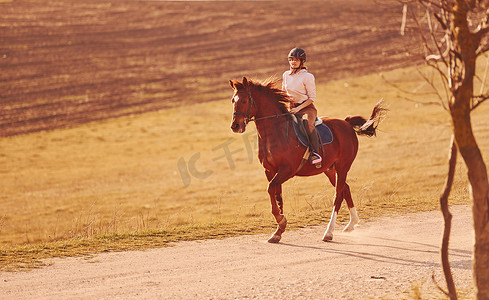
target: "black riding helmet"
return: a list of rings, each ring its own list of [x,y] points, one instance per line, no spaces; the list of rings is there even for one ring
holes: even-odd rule
[[[288,58],[292,58],[291,57],[297,58],[301,60],[302,64],[306,61],[306,54],[304,50],[300,48],[293,48],[289,53]]]

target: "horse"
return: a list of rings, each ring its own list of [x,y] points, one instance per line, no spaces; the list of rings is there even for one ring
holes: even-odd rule
[[[321,167],[317,167],[307,162],[307,147],[300,144],[292,128],[292,117],[288,110],[290,103],[289,98],[285,92],[278,88],[277,80],[268,80],[263,83],[256,82],[243,77],[242,82],[231,80],[229,82],[234,91],[232,99],[233,107],[233,114],[231,128],[234,133],[244,133],[248,123],[254,121],[258,136],[258,158],[265,170],[265,174],[268,181],[268,192],[271,201],[272,213],[278,225],[276,230],[267,241],[271,243],[277,243],[281,240],[282,234],[286,228],[287,222],[283,208],[282,184],[295,176],[311,176],[324,173],[335,188],[334,209],[322,240],[331,242],[332,238],[338,212],[344,199],[349,207],[350,219],[344,231],[351,231],[359,221],[358,215],[351,196],[350,187],[346,182],[347,174],[357,154],[358,148],[358,140],[357,135],[374,136],[382,115],[385,110],[382,106],[382,100],[375,105],[371,117],[367,120],[360,116],[348,117],[343,120],[321,117],[321,122],[329,127],[333,135],[333,140],[330,144],[322,145],[323,159]]]

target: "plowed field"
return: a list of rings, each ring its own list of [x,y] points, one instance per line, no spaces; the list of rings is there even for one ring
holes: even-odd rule
[[[400,36],[401,8],[398,3],[380,5],[364,0],[320,1],[185,1],[173,2],[104,0],[100,1],[16,1],[0,3],[0,137],[71,126],[97,120],[157,110],[190,103],[223,99],[228,96],[228,80],[246,75],[259,79],[280,75],[288,67],[286,56],[291,47],[299,46],[307,50],[310,71],[315,74],[318,84],[340,78],[397,68],[418,62],[419,57],[410,53],[416,44],[411,36]]]

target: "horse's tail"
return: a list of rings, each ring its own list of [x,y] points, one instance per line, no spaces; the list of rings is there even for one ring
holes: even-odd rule
[[[358,135],[376,136],[376,130],[378,126],[382,120],[385,114],[388,110],[382,106],[383,102],[382,98],[375,106],[369,119],[367,120],[360,116],[348,117],[344,119],[350,124]]]

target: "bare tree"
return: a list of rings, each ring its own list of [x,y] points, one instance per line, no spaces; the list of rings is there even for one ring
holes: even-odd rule
[[[448,289],[447,295],[452,299],[457,299],[456,291],[451,274],[448,258],[448,243],[452,217],[448,209],[448,200],[455,170],[457,152],[461,155],[467,167],[470,186],[470,193],[473,203],[473,219],[475,238],[473,257],[473,275],[477,291],[477,299],[489,299],[489,184],[486,166],[473,133],[471,122],[471,112],[489,98],[489,90],[485,88],[486,75],[481,78],[476,75],[476,66],[477,58],[486,54],[489,50],[489,0],[401,0],[404,6],[401,32],[405,29],[407,15],[415,21],[415,28],[419,31],[425,51],[424,55],[426,62],[438,72],[448,91],[446,103],[442,103],[450,113],[453,127],[452,140],[450,148],[449,170],[446,183],[440,198],[440,202],[445,221],[445,229],[442,244],[442,263]],[[480,91],[474,92],[474,83],[477,79],[481,81]]]

